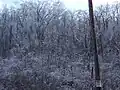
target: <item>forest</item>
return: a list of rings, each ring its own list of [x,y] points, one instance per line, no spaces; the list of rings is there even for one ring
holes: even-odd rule
[[[94,87],[94,72],[91,70],[94,69],[93,50],[93,45],[91,42],[91,35],[89,14],[88,10],[80,10],[72,11],[66,8],[64,4],[60,1],[49,0],[45,0],[36,2],[28,1],[21,3],[20,8],[13,8],[15,7],[7,8],[5,5],[0,11],[0,90],[90,90],[90,88]],[[120,90],[120,29],[120,2],[116,2],[112,4],[101,5],[95,8],[94,11],[95,31],[96,33],[97,47],[100,66],[100,73],[102,84],[102,90]]]

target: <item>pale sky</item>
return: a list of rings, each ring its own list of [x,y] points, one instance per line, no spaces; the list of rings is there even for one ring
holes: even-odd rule
[[[83,9],[88,9],[88,0],[63,0],[65,4],[68,8],[75,9],[80,9],[78,8]],[[110,4],[118,0],[93,0],[93,3],[94,7],[98,6],[102,4],[106,4],[109,3]]]
[[[60,0],[63,1],[67,8],[72,9],[70,10],[79,9],[88,9],[88,0]],[[19,3],[21,0],[4,0],[0,0],[0,8],[1,8],[3,4],[7,4],[9,6],[14,5],[16,7]],[[94,7],[98,6],[102,4],[110,3],[110,5],[113,1],[114,2],[118,0],[93,0],[94,6]],[[25,0],[22,0],[23,1]],[[29,0],[27,0],[27,1],[28,1]]]

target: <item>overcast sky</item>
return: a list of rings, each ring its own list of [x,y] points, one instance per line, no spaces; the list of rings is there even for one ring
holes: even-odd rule
[[[74,9],[87,9],[88,7],[88,2],[87,4],[88,0],[62,0],[66,6],[67,8],[68,6],[68,8],[73,10]],[[12,5],[17,6],[21,0],[0,0],[0,8],[1,8],[3,4],[8,4],[6,5],[10,6]],[[93,0],[94,4],[94,7],[99,6],[101,4],[111,3],[117,1],[115,0]],[[23,0],[23,1],[24,1],[25,0]]]
[[[88,9],[88,0],[63,0],[67,7],[73,9],[80,9],[78,8],[83,9]],[[102,4],[106,4],[109,3],[110,4],[118,0],[93,0],[94,7],[98,6]]]

